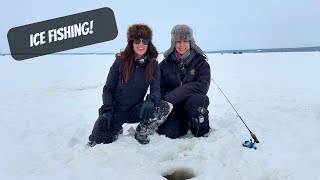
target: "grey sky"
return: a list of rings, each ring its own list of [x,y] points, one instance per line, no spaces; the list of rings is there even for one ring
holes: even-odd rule
[[[58,0],[53,1],[39,0],[31,0],[25,1],[11,0],[2,2],[2,9],[0,12],[1,21],[0,36],[0,53],[10,53],[6,35],[9,29],[15,27],[60,17],[104,7],[109,7],[114,11],[119,32],[118,37],[114,40],[71,50],[67,52],[117,52],[126,45],[126,31],[128,26],[134,23],[145,23],[151,26],[154,32],[154,43],[160,52],[166,51],[170,44],[170,32],[173,25],[182,23],[190,25],[193,29],[195,38],[198,45],[204,50],[242,49],[255,48],[278,48],[312,46],[320,46],[320,0],[226,0],[222,1],[214,0],[179,0],[175,1],[165,0],[160,1],[140,0],[133,1],[109,0],[70,0],[66,1]]]

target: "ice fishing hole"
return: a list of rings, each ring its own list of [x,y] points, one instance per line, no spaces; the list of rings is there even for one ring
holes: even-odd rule
[[[163,175],[162,176],[169,180],[185,180],[190,179],[194,177],[195,177],[195,176],[192,170],[186,169],[178,169],[174,170],[171,170],[167,172],[163,173]]]

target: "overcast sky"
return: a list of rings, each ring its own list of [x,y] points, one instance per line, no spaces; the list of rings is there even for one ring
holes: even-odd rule
[[[183,23],[190,25],[193,29],[196,42],[203,50],[249,49],[254,48],[280,48],[293,47],[320,46],[320,0],[314,0],[226,0],[222,1],[214,0],[200,0],[196,1],[188,0],[179,0],[175,1],[165,0],[158,1],[142,0],[131,1],[111,0],[70,0],[66,1],[58,0],[53,1],[39,0],[31,0],[25,1],[11,0],[1,2],[2,8],[0,12],[1,25],[0,32],[0,53],[10,53],[7,37],[7,33],[11,28],[33,23],[105,7],[111,8],[114,11],[119,34],[115,40],[66,51],[67,52],[117,52],[126,45],[126,33],[128,26],[134,23],[145,23],[151,26],[154,32],[154,43],[160,52],[166,51],[170,44],[170,33],[171,29],[174,25]]]

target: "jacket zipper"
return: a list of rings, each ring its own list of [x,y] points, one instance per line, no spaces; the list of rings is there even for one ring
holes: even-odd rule
[[[176,69],[176,75],[177,77],[180,81],[180,85],[184,84],[183,83],[180,76],[179,71],[180,70]]]
[[[136,65],[135,74],[134,78],[134,82],[136,82],[136,76],[138,68],[138,65]]]
[[[181,84],[186,80],[191,71],[199,61],[200,59],[199,57],[196,62],[192,64],[194,65],[190,68],[189,69],[187,73],[186,74],[186,75],[182,81]]]

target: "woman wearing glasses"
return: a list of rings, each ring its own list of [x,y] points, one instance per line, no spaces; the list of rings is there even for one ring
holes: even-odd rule
[[[139,123],[136,129],[135,138],[139,143],[144,144],[150,143],[148,136],[156,132],[159,125],[162,124],[172,109],[172,105],[164,100],[160,100],[160,79],[159,68],[157,60],[158,53],[155,47],[152,43],[152,31],[147,25],[141,24],[134,24],[128,28],[127,35],[127,45],[125,49],[116,56],[116,59],[110,69],[106,83],[103,89],[103,104],[99,110],[99,116],[89,137],[89,141],[88,145],[93,146],[99,143],[113,143],[123,131],[122,126],[125,123]],[[150,93],[144,98],[150,86]]]

